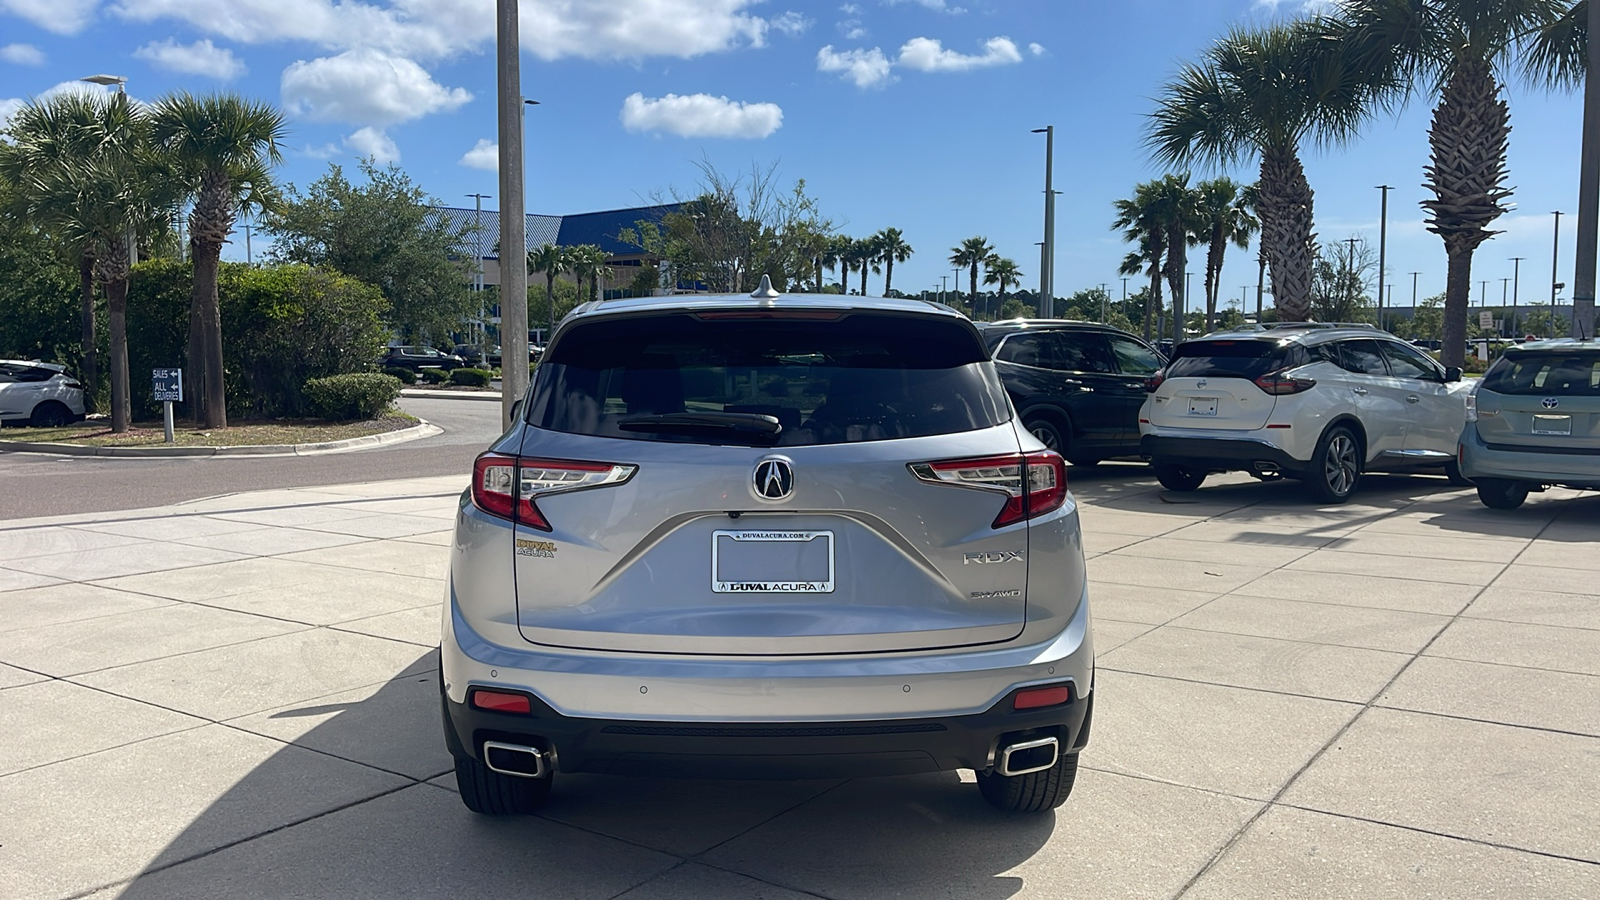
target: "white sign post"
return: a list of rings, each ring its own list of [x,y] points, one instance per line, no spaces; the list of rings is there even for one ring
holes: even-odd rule
[[[164,430],[165,443],[175,444],[173,403],[183,401],[182,369],[176,368],[153,369],[153,389],[154,399],[163,402]]]

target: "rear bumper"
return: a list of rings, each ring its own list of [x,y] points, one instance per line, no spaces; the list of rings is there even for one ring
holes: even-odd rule
[[[1294,458],[1280,447],[1258,439],[1176,437],[1147,434],[1141,438],[1141,455],[1157,464],[1170,464],[1210,471],[1258,470],[1267,465],[1287,475],[1300,476],[1307,470],[1308,463]]]
[[[1546,452],[1492,448],[1483,441],[1474,425],[1469,424],[1463,432],[1461,470],[1467,479],[1498,478],[1530,483],[1553,484],[1586,489],[1600,489],[1600,465],[1595,454],[1587,452],[1577,453]]]

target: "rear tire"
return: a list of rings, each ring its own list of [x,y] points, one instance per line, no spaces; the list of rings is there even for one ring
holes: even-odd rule
[[[461,800],[468,809],[475,813],[494,816],[531,814],[542,807],[547,800],[551,787],[552,777],[526,778],[503,775],[489,769],[482,763],[471,757],[455,756],[455,773]]]
[[[1525,501],[1530,490],[1528,484],[1505,479],[1482,479],[1476,483],[1478,496],[1483,504],[1489,508],[1501,510],[1513,510],[1519,508]]]
[[[1048,449],[1066,456],[1070,440],[1068,429],[1055,416],[1038,414],[1024,420],[1023,425],[1032,434]]]
[[[1362,473],[1362,455],[1361,444],[1350,428],[1339,424],[1325,433],[1318,444],[1305,479],[1306,484],[1313,497],[1325,503],[1344,503],[1359,485]]]
[[[1021,813],[1035,813],[1056,809],[1067,800],[1073,790],[1078,764],[1078,753],[1063,754],[1054,766],[1043,771],[1017,776],[1006,776],[993,772],[978,772],[977,783],[982,795],[991,805],[1002,812]]]
[[[1197,490],[1204,482],[1208,473],[1177,465],[1165,464],[1158,464],[1153,467],[1158,481],[1166,489],[1178,492],[1191,492]]]
[[[74,417],[69,408],[57,401],[47,401],[37,405],[32,411],[30,422],[31,427],[60,427],[70,424]]]

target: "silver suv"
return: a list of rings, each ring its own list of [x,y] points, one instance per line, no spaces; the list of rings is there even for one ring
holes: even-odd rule
[[[1031,812],[1055,808],[1068,797],[1091,723],[1093,656],[1079,520],[1062,459],[1019,426],[975,326],[950,308],[915,301],[819,295],[778,296],[766,284],[753,295],[644,298],[582,305],[559,326],[514,426],[478,459],[455,526],[441,649],[445,734],[464,804],[477,813],[528,813],[545,801],[554,771],[747,778],[849,777],[973,769],[983,796],[1002,810]]]

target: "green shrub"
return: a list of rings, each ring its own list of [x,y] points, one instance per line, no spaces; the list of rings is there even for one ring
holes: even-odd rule
[[[382,374],[389,375],[398,379],[404,385],[414,385],[417,381],[417,374],[411,369],[400,367],[387,367],[382,370]]]
[[[450,374],[451,384],[474,387],[486,387],[491,379],[491,373],[485,370],[472,368],[456,368]]]
[[[343,421],[375,418],[386,410],[400,395],[401,381],[390,375],[378,373],[352,373],[308,380],[304,386],[304,396],[311,411],[318,417],[334,421]]]
[[[421,369],[419,373],[421,380],[426,384],[442,384],[449,378],[448,374],[441,369],[432,367]]]

